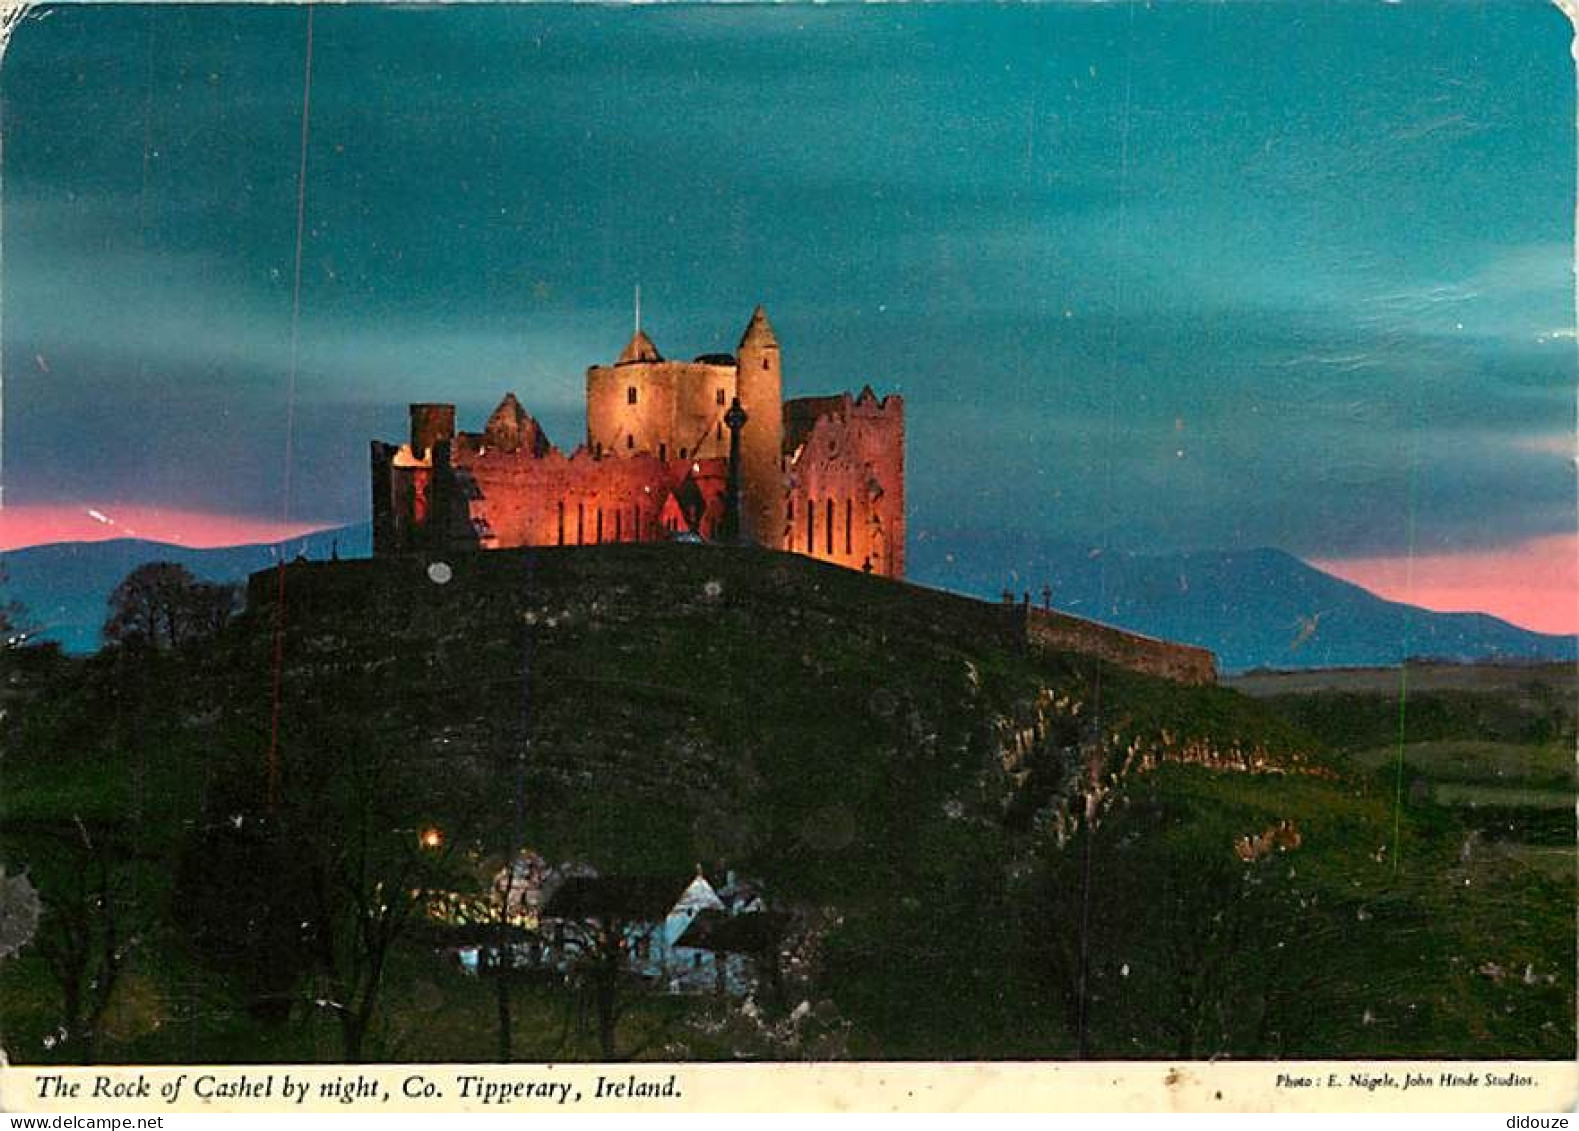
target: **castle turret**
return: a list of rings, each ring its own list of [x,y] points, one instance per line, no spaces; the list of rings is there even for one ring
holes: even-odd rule
[[[454,404],[420,403],[410,405],[410,446],[414,455],[419,459],[428,458],[429,453],[437,444],[452,442],[455,436],[455,409]]]
[[[775,549],[783,547],[785,489],[782,468],[782,440],[783,432],[782,379],[779,343],[762,305],[756,308],[737,349],[737,396],[750,421],[740,432],[743,537],[759,545]]]

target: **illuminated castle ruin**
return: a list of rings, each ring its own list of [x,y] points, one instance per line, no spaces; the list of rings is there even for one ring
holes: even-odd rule
[[[783,401],[781,349],[764,309],[756,308],[734,354],[704,354],[689,362],[666,360],[639,327],[613,365],[594,365],[586,371],[587,441],[568,455],[555,447],[513,394],[507,394],[479,433],[457,431],[454,405],[412,404],[409,442],[371,444],[374,554],[657,541],[693,535],[709,540],[738,541],[800,554],[889,577],[904,576],[904,404],[897,394],[879,399],[872,391]]]

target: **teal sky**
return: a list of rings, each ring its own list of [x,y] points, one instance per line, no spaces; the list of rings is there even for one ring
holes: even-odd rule
[[[630,332],[632,287],[642,285],[645,328],[671,357],[732,348],[755,302],[765,302],[783,341],[789,395],[873,386],[908,398],[912,538],[965,539],[1026,533],[1135,550],[1276,546],[1313,558],[1508,548],[1533,537],[1573,533],[1575,84],[1567,20],[1545,3],[1407,3],[947,6],[512,7],[320,6],[314,12],[298,377],[287,409],[307,9],[290,5],[46,7],[17,30],[0,72],[4,138],[4,457],[7,506],[69,508],[120,502],[274,519],[281,515],[287,420],[293,430],[290,518],[338,523],[367,517],[367,440],[400,436],[408,400],[454,400],[471,427],[511,388],[565,447],[579,440],[584,367],[613,358]]]

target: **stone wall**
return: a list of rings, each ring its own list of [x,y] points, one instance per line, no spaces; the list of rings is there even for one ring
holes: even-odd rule
[[[577,545],[652,540],[659,537],[659,515],[667,494],[668,473],[655,457],[641,452],[629,458],[594,459],[591,453],[582,448],[567,456],[555,449],[540,458],[524,452],[487,451],[462,466],[471,517],[483,534],[484,549],[533,545]]]
[[[1002,607],[1030,647],[1035,649],[1092,655],[1127,669],[1189,685],[1213,684],[1218,680],[1214,655],[1208,649],[1148,637],[1054,611],[1022,605]]]
[[[527,546],[574,546],[664,540],[677,530],[694,526],[704,538],[718,537],[725,510],[726,460],[714,458],[660,459],[648,452],[598,457],[584,447],[567,455],[543,441],[528,417],[534,441],[511,450],[486,445],[477,434],[463,433],[453,453],[447,441],[434,445],[430,458],[416,459],[408,447],[373,443],[372,458],[374,554],[379,555],[421,551],[491,550]]]
[[[587,373],[587,442],[594,452],[627,455],[645,451],[668,458],[710,458],[728,456],[728,434],[720,422],[737,389],[735,366],[696,362],[657,361],[591,367]]]
[[[879,400],[867,389],[859,397],[817,398],[824,410],[799,440],[798,449],[792,452],[780,548],[844,566],[894,578],[903,577],[905,531],[903,401],[896,395]]]

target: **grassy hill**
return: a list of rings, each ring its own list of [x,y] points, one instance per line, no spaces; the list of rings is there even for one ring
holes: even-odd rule
[[[620,1028],[620,1054],[651,1057],[1560,1056],[1573,1053],[1573,879],[1487,858],[1463,872],[1454,813],[1399,811],[1392,788],[1287,712],[1224,687],[1183,688],[1074,656],[1033,656],[1014,643],[994,607],[782,555],[688,545],[488,553],[431,566],[418,560],[305,563],[255,581],[250,610],[223,633],[181,654],[37,659],[14,674],[0,828],[7,871],[25,866],[63,921],[74,889],[97,877],[83,838],[117,849],[109,880],[128,951],[93,1054],[101,1059],[335,1059],[345,1053],[321,1001],[344,961],[330,916],[306,897],[349,859],[396,884],[420,829],[442,830],[449,882],[482,884],[491,864],[521,846],[612,875],[748,874],[796,919],[785,949],[790,998],[779,1013],[747,1010],[738,1001],[636,994]],[[485,1059],[495,1055],[493,992],[436,953],[434,932],[410,923],[391,950],[363,1054],[393,1059]],[[82,1055],[80,1045],[51,1043],[63,1008],[37,944],[0,965],[5,1049],[18,1062]],[[569,988],[550,976],[511,985],[515,1056],[560,1060],[598,1055]],[[280,939],[266,970],[230,935],[257,937],[299,920],[313,930]],[[1244,860],[1234,847],[1281,827],[1299,837]],[[286,1008],[265,1019],[246,1003],[262,981]]]

